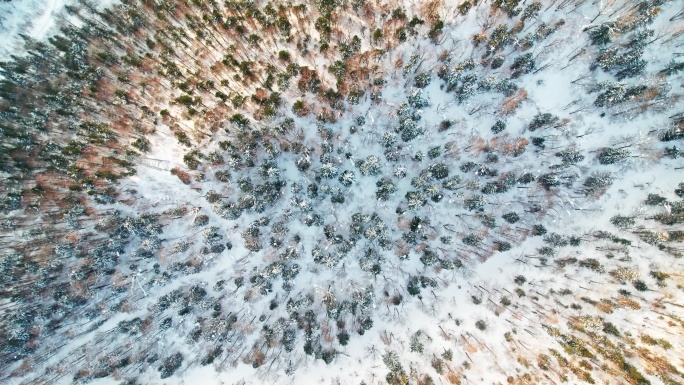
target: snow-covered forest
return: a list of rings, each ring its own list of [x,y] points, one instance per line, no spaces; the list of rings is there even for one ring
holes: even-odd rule
[[[0,136],[0,384],[451,384],[684,384],[684,75],[684,7],[679,0],[437,0],[429,1],[319,0],[282,2],[193,0],[53,1],[15,1],[0,5],[4,43],[0,56]]]

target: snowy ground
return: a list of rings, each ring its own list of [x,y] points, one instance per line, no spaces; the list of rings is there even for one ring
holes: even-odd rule
[[[38,40],[44,40],[58,31],[61,15],[64,10],[64,6],[77,4],[77,0],[14,0],[0,2],[0,60],[7,60],[12,55],[21,54],[22,40],[20,35],[25,35]],[[115,0],[98,1],[99,6],[105,7],[115,2]]]
[[[13,1],[0,3],[0,43],[0,59],[4,60],[8,59],[10,54],[16,54],[21,46],[21,39],[19,34],[24,34],[37,39],[45,39],[51,34],[55,33],[55,29],[59,12],[63,10],[64,5],[76,2],[72,0],[13,0]]]
[[[123,210],[160,213],[184,205],[197,210],[166,225],[160,261],[166,268],[175,261],[198,257],[206,269],[196,274],[182,275],[168,285],[154,283],[155,276],[131,273],[130,296],[136,300],[130,311],[113,316],[94,334],[99,338],[123,320],[150,315],[161,295],[199,283],[231,310],[238,309],[248,348],[261,346],[259,328],[286,314],[284,300],[313,294],[315,307],[331,330],[343,329],[326,317],[322,302],[331,293],[334,299],[349,299],[359,286],[371,286],[373,327],[361,336],[354,333],[346,347],[324,344],[339,349],[331,365],[303,353],[301,335],[294,351],[287,360],[274,350],[266,363],[256,370],[248,360],[202,366],[194,364],[214,340],[189,345],[184,338],[202,322],[193,315],[174,317],[174,329],[161,335],[145,335],[143,341],[161,352],[182,351],[186,359],[179,374],[160,381],[156,363],[134,374],[142,384],[241,384],[386,383],[388,352],[397,351],[404,370],[414,369],[446,383],[435,368],[435,361],[450,349],[454,356],[443,360],[445,375],[451,373],[464,384],[502,384],[521,371],[535,373],[535,383],[555,383],[569,372],[561,365],[554,366],[548,377],[535,360],[550,349],[563,350],[550,330],[557,327],[560,333],[602,329],[590,322],[609,322],[634,338],[641,333],[671,341],[671,349],[654,348],[682,372],[682,325],[668,325],[651,310],[681,317],[683,263],[625,230],[616,229],[609,220],[617,214],[630,215],[656,229],[647,214],[668,208],[648,208],[643,203],[649,193],[658,193],[674,203],[676,186],[684,180],[676,168],[683,167],[682,159],[661,159],[663,147],[655,134],[682,105],[679,101],[642,114],[603,115],[591,105],[596,97],[579,78],[590,72],[588,55],[570,65],[569,58],[588,42],[582,30],[595,15],[594,5],[588,5],[571,15],[554,35],[534,49],[537,68],[550,64],[544,72],[526,74],[515,82],[528,93],[513,114],[507,117],[506,136],[531,137],[528,126],[537,113],[548,112],[568,121],[563,125],[534,132],[545,137],[547,150],[529,145],[521,156],[503,156],[494,163],[502,172],[531,173],[538,178],[559,161],[553,152],[577,147],[586,158],[561,171],[578,184],[573,188],[548,189],[520,184],[505,194],[485,195],[487,211],[495,214],[498,226],[489,230],[480,225],[480,218],[459,206],[482,188],[478,178],[458,169],[468,159],[483,163],[487,152],[469,149],[479,143],[502,140],[489,129],[501,117],[500,105],[508,99],[489,91],[458,104],[434,73],[440,64],[438,56],[419,47],[431,47],[427,40],[406,43],[380,62],[388,84],[382,88],[382,105],[364,99],[334,126],[336,150],[330,162],[340,169],[356,171],[357,181],[343,190],[348,200],[342,205],[331,204],[329,198],[313,201],[316,209],[346,237],[353,212],[377,212],[393,231],[408,224],[394,219],[396,207],[405,204],[404,194],[412,188],[411,179],[432,163],[444,160],[465,183],[471,181],[477,187],[445,194],[444,201],[407,211],[406,217],[419,216],[430,218],[433,228],[424,242],[436,246],[438,236],[451,235],[445,228],[456,228],[456,244],[468,233],[483,234],[487,246],[513,232],[500,218],[505,211],[518,211],[522,218],[518,225],[527,229],[541,222],[550,233],[582,237],[581,245],[557,248],[552,258],[600,259],[603,273],[575,265],[561,268],[551,262],[538,262],[543,237],[523,235],[511,250],[479,256],[448,249],[465,263],[463,269],[452,270],[421,263],[419,247],[411,248],[408,258],[400,260],[394,249],[380,251],[383,274],[372,274],[355,260],[365,247],[377,247],[371,240],[356,247],[343,264],[325,268],[311,261],[312,250],[321,237],[321,230],[293,220],[288,229],[303,239],[296,246],[302,257],[296,289],[274,299],[283,303],[262,324],[252,323],[268,306],[265,296],[247,301],[247,288],[210,289],[217,280],[258,273],[278,255],[272,250],[249,252],[239,232],[264,215],[273,221],[301,213],[293,202],[303,196],[290,187],[294,181],[305,185],[316,177],[314,172],[297,172],[294,154],[284,153],[275,164],[288,184],[279,202],[265,214],[246,211],[239,219],[226,220],[205,198],[210,190],[236,200],[237,170],[226,185],[213,179],[214,172],[225,168],[204,163],[199,169],[209,180],[186,185],[167,171],[172,167],[185,168],[182,159],[186,149],[176,141],[167,125],[159,124],[146,158],[160,161],[162,169],[140,166],[136,175],[122,182],[125,188],[135,189],[139,198],[132,207],[112,206]],[[408,169],[408,177],[396,180],[398,192],[385,203],[375,200],[375,176],[362,176],[353,161],[383,154],[382,135],[397,125],[396,109],[414,89],[404,86],[414,80],[393,65],[400,57],[407,64],[414,53],[424,54],[423,70],[432,71],[432,82],[423,91],[430,103],[421,110],[425,132],[404,146],[394,164],[382,159],[382,175],[391,176],[398,165]],[[10,36],[23,29],[38,39],[47,35],[55,25],[52,16],[65,4],[58,0],[39,7],[36,2],[1,4],[7,10],[2,32]],[[233,243],[233,250],[203,256],[198,253],[203,241],[192,222],[200,212]],[[463,31],[475,32],[480,21],[475,12],[466,17],[460,17],[444,31],[454,39],[444,46],[455,52],[451,66],[466,59],[472,54],[457,40]],[[581,195],[581,183],[596,170],[609,170],[616,176],[614,183],[597,199]],[[598,165],[594,154],[602,148],[629,145],[632,157],[623,163]],[[633,242],[629,251],[614,256],[607,241],[596,241],[591,235],[606,229]],[[641,292],[608,273],[622,268],[634,269],[648,282],[650,290]],[[649,75],[664,67],[672,58],[655,45],[646,49]],[[420,298],[406,292],[407,276],[420,274],[438,281],[435,287],[423,287]],[[624,383],[601,369],[601,358],[581,362],[598,382]],[[304,131],[303,143],[316,147],[320,140],[311,117],[293,119]],[[411,158],[451,141],[457,150],[420,161]],[[190,240],[189,253],[171,257],[169,240]],[[668,18],[678,10],[671,4],[651,27],[658,31],[668,30]],[[673,275],[670,285],[658,286],[647,276],[655,270]],[[201,145],[202,151],[216,150],[221,133]],[[359,114],[367,117],[354,136],[348,130]],[[400,306],[383,296],[383,290],[404,295]],[[652,384],[662,383],[657,370],[644,372]],[[528,213],[529,202],[546,205],[540,214]],[[616,294],[620,287],[635,293],[630,302]],[[437,129],[445,118],[454,122],[454,127],[444,132]],[[510,56],[500,71],[487,70],[489,75],[498,76],[513,63]],[[599,70],[592,73],[594,82],[610,78]],[[656,76],[646,75],[637,80],[658,85]],[[540,17],[550,23],[558,19],[551,10]],[[635,364],[641,359],[636,349],[627,348]],[[314,151],[312,170],[324,166]],[[100,385],[121,383],[109,378],[93,381]],[[88,335],[72,343],[73,347],[87,344]],[[51,364],[70,361],[62,355],[47,363]],[[579,319],[590,324],[586,329],[575,327]],[[336,177],[320,185],[338,186]],[[321,241],[326,250],[336,248],[331,242]],[[525,276],[526,283],[513,283],[517,276]],[[279,294],[280,278],[276,278],[274,293]],[[288,366],[296,367],[295,373],[283,374]],[[3,47],[5,55],[13,49],[11,43]],[[346,150],[354,155],[348,160],[342,155]],[[580,383],[571,373],[569,383]],[[68,375],[60,383],[72,383]],[[610,312],[600,304],[610,303]]]

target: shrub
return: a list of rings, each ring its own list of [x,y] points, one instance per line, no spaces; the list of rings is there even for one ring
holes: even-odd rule
[[[337,335],[338,341],[339,342],[341,346],[346,346],[349,340],[350,336],[347,332],[343,330]]]
[[[286,50],[282,50],[278,52],[278,56],[279,60],[285,61],[289,61],[290,59],[290,53]]]
[[[431,364],[432,366],[438,374],[442,374],[443,372],[444,363],[442,359],[435,357],[432,358]]]
[[[185,184],[190,184],[192,180],[192,179],[191,175],[177,168],[173,168],[170,170],[171,174],[176,176]]]
[[[162,379],[170,377],[181,365],[183,361],[183,356],[179,353],[175,353],[164,360],[162,364],[158,369],[160,373]]]
[[[191,147],[192,145],[188,136],[185,132],[181,131],[179,131],[174,134],[178,141],[180,143],[187,147]]]
[[[462,15],[466,15],[471,8],[473,4],[472,3],[470,0],[466,0],[458,6],[459,13]]]
[[[603,332],[608,333],[606,334],[611,334],[618,337],[621,335],[618,329],[612,323],[608,322],[604,322],[603,325]]]
[[[220,170],[215,172],[215,177],[218,181],[222,182],[227,183],[230,181],[230,174],[228,171],[224,170]]]
[[[651,194],[653,193],[649,194],[648,194],[647,198],[645,201],[646,204],[652,206],[660,205],[667,201],[667,199],[657,194]]]
[[[504,252],[510,250],[512,247],[510,243],[505,241],[499,241],[495,242],[495,244],[496,247],[499,252]]]
[[[480,237],[474,234],[468,234],[462,238],[462,242],[466,245],[471,246],[475,246],[479,245],[481,241]]]
[[[634,226],[636,222],[635,221],[634,217],[632,217],[616,215],[616,216],[611,217],[610,222],[617,227],[623,229]]]
[[[535,62],[532,53],[527,53],[519,56],[515,59],[511,69],[514,70],[512,77],[515,78],[519,77],[521,74],[525,74],[531,72],[535,67]]]
[[[506,59],[502,56],[496,56],[492,59],[491,63],[491,67],[492,69],[496,69],[500,68],[503,64],[505,60]]]
[[[413,276],[409,278],[407,285],[407,291],[411,296],[415,296],[419,294],[420,294],[420,286],[419,282],[418,277]]]
[[[506,128],[506,124],[504,121],[500,120],[499,120],[491,127],[491,131],[495,134],[497,134],[505,130]]]
[[[142,152],[146,152],[149,151],[150,147],[150,143],[148,139],[144,137],[140,137],[133,142],[132,145]]]
[[[614,177],[612,173],[606,172],[594,172],[587,178],[583,184],[585,191],[587,195],[597,195],[600,193],[612,184]]]
[[[532,235],[537,236],[541,236],[547,233],[547,232],[546,228],[542,225],[541,224],[537,224],[532,227]]]
[[[369,155],[359,166],[361,174],[365,176],[372,175],[377,175],[381,172],[380,163],[380,159],[374,155]]]
[[[467,210],[472,211],[483,211],[485,202],[483,197],[480,195],[475,195],[464,200],[464,206]]]
[[[193,224],[193,226],[195,226],[199,227],[207,225],[209,221],[209,217],[206,215],[199,215],[194,219]]]
[[[442,154],[441,147],[439,146],[434,146],[436,147],[432,147],[428,150],[428,154],[427,154],[430,159],[434,159],[438,157]]]
[[[528,126],[529,131],[535,131],[538,129],[543,128],[552,124],[553,124],[560,119],[556,116],[549,113],[540,113],[535,115],[532,120]]]
[[[390,179],[386,178],[381,178],[376,184],[377,189],[376,194],[376,198],[382,201],[386,201],[389,199],[390,195],[396,192],[396,187],[394,183]]]
[[[513,224],[519,221],[520,218],[519,217],[517,213],[513,212],[508,212],[510,213],[503,214],[502,217],[505,221],[511,224]]]
[[[433,178],[440,180],[445,178],[448,177],[449,173],[449,168],[446,164],[442,163],[439,163],[434,165],[430,166],[429,170]]]
[[[604,273],[605,271],[604,267],[603,266],[599,261],[594,258],[589,258],[583,260],[579,262],[579,266],[586,268],[587,268],[598,273]]]
[[[644,281],[640,280],[636,280],[633,282],[633,286],[639,291],[643,292],[648,290],[648,288]]]
[[[548,173],[540,175],[537,181],[548,190],[552,187],[555,187],[560,185],[560,179],[557,173]]]
[[[611,36],[615,33],[613,31],[618,27],[612,22],[606,22],[592,29],[588,32],[592,45],[597,45],[601,46],[610,43]]]
[[[346,187],[350,187],[354,182],[355,180],[355,174],[353,171],[345,170],[338,178],[338,180],[342,185]]]
[[[600,164],[607,165],[616,163],[623,160],[629,156],[629,152],[627,150],[623,149],[604,148],[599,151],[597,158]]]
[[[415,87],[420,88],[424,88],[428,86],[431,80],[431,74],[428,72],[422,72],[416,76],[414,80],[414,83]]]
[[[684,198],[684,182],[680,182],[682,183],[679,183],[678,188],[677,188],[674,190],[675,194],[681,198]]]

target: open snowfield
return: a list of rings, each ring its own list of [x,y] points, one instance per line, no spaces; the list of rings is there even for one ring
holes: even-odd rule
[[[0,43],[0,59],[7,60],[10,54],[22,53],[22,43],[19,34],[24,34],[37,39],[46,39],[50,34],[54,32],[57,22],[56,18],[58,13],[62,10],[65,4],[73,3],[76,1],[62,0],[15,0],[8,2],[0,2]]]
[[[0,93],[8,160],[3,159],[3,253],[0,258],[8,284],[0,303],[4,320],[0,384],[357,384],[684,384],[684,132],[683,9],[679,1],[496,1],[471,2],[307,2],[305,6],[161,1],[151,8],[135,0],[111,14],[82,9],[68,20],[76,26],[92,23],[88,45],[74,27],[70,39],[32,48],[36,62],[2,72],[17,93]],[[16,35],[22,32],[42,42],[56,31],[56,17],[70,1],[14,1],[0,5],[0,59],[24,53]],[[49,159],[27,174],[31,156]],[[37,128],[33,142],[13,132]]]
[[[45,40],[50,36],[57,33],[65,5],[77,5],[77,0],[13,0],[0,2],[0,60],[8,60],[10,55],[23,54],[23,41],[20,34],[39,40]],[[99,7],[106,7],[113,4],[115,0],[98,1]]]

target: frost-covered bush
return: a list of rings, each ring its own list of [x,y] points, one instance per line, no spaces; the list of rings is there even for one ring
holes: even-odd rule
[[[531,72],[535,67],[535,61],[533,57],[532,53],[526,53],[516,58],[510,68],[514,71],[512,76],[515,78],[519,77],[524,74]]]
[[[531,183],[536,180],[535,176],[532,173],[526,172],[522,174],[521,174],[517,181],[522,184],[527,184]]]
[[[428,198],[425,192],[421,191],[410,191],[406,193],[405,198],[407,202],[407,206],[409,210],[416,210],[423,206],[427,203]]]
[[[564,166],[572,165],[582,161],[585,157],[578,148],[572,147],[562,151],[556,152],[555,156],[560,158]]]
[[[612,224],[619,228],[626,228],[634,226],[636,222],[634,217],[629,216],[625,216],[618,215],[611,217],[610,221]]]
[[[444,163],[436,163],[438,164],[431,165],[429,169],[430,172],[432,177],[438,180],[448,177],[449,173],[449,167]]]
[[[342,172],[342,173],[338,178],[339,182],[344,186],[346,187],[350,187],[355,181],[355,175],[354,171],[346,170]]]
[[[632,282],[638,279],[641,275],[639,271],[633,268],[621,267],[617,269],[610,272],[612,276],[622,281]]]
[[[579,266],[590,269],[591,270],[601,274],[605,272],[605,268],[604,267],[599,261],[594,258],[589,258],[582,260],[579,262]]]
[[[166,358],[158,369],[161,379],[164,379],[169,377],[181,366],[183,361],[183,357],[181,353],[176,353]]]
[[[502,49],[506,45],[510,42],[511,36],[506,24],[499,24],[492,32],[489,41],[487,45],[487,50],[490,55]]]
[[[681,198],[684,198],[684,182],[680,182],[678,185],[678,186],[679,187],[674,190],[675,194]]]
[[[504,193],[509,190],[509,186],[502,181],[496,181],[494,182],[487,182],[481,191],[485,194],[502,193]]]
[[[605,165],[612,164],[616,163],[625,159],[629,156],[629,151],[625,149],[602,148],[597,156],[599,163]]]
[[[482,239],[478,236],[474,234],[469,234],[465,236],[462,239],[463,244],[470,246],[477,246],[481,243]]]
[[[506,124],[505,122],[501,120],[497,120],[497,122],[491,127],[491,131],[495,134],[499,134],[500,133],[506,129]]]
[[[494,243],[496,248],[499,252],[504,252],[509,250],[513,247],[512,246],[509,242],[505,241],[498,241]]]
[[[544,242],[549,244],[550,246],[555,247],[563,247],[568,245],[568,241],[566,238],[559,234],[555,233],[550,233],[544,237]]]
[[[189,244],[187,242],[181,241],[179,242],[177,242],[172,245],[172,252],[175,253],[180,253],[184,252],[189,248]]]
[[[460,188],[461,178],[458,176],[454,176],[452,177],[447,179],[442,182],[442,186],[446,189],[452,191],[456,190]]]
[[[295,162],[296,163],[296,167],[302,172],[308,170],[311,164],[310,158],[308,156],[302,155],[297,158]]]
[[[377,175],[381,172],[381,168],[380,159],[374,155],[370,155],[358,165],[360,171],[362,175],[366,176],[373,175]]]
[[[532,227],[532,234],[535,236],[541,236],[547,233],[547,229],[543,225],[539,224],[537,224]]]
[[[607,44],[611,42],[611,38],[615,32],[616,27],[613,22],[607,22],[600,25],[589,30],[588,33],[592,44],[595,45],[602,46]]]
[[[519,87],[509,79],[504,79],[495,84],[495,89],[499,92],[500,92],[506,96],[506,97],[510,97],[517,91]]]
[[[503,64],[505,60],[506,59],[502,56],[494,56],[492,59],[491,64],[490,64],[492,69],[496,69],[500,68]]]
[[[411,186],[418,189],[422,189],[426,187],[432,180],[433,176],[433,174],[429,168],[428,170],[424,170],[419,173],[416,177],[412,178],[411,182]]]
[[[337,168],[334,164],[330,163],[325,163],[321,165],[320,174],[322,178],[331,179],[336,177],[338,173],[338,169]]]
[[[428,150],[428,154],[427,154],[429,159],[434,159],[442,155],[442,151],[440,146],[434,146],[436,147],[432,147]]]
[[[397,135],[395,132],[387,132],[383,135],[382,140],[382,142],[384,146],[384,147],[389,148],[393,146],[397,141],[398,140]]]
[[[482,211],[484,207],[485,202],[484,199],[481,195],[475,195],[470,197],[469,197],[464,200],[464,205],[467,210],[472,211]]]
[[[407,173],[406,172],[406,168],[403,166],[397,166],[394,170],[393,175],[398,178],[400,179],[406,177]]]
[[[222,182],[227,183],[230,181],[230,172],[226,170],[220,170],[215,172],[215,177],[218,181]]]
[[[395,184],[388,178],[381,178],[376,184],[377,189],[376,192],[376,197],[378,200],[385,201],[389,200],[390,196],[397,190]]]
[[[213,226],[204,230],[203,230],[202,234],[204,242],[209,246],[215,245],[222,241],[223,236],[220,232],[220,228]]]
[[[430,266],[436,263],[439,259],[437,253],[429,249],[424,249],[423,252],[422,256],[420,257],[420,261],[426,266]]]
[[[558,117],[550,113],[539,113],[533,117],[532,121],[529,123],[528,128],[529,131],[536,131],[537,129],[544,128],[557,122],[559,119]]]
[[[608,172],[594,172],[587,178],[583,184],[585,192],[589,195],[594,195],[599,193],[607,188],[613,183],[614,177],[612,173]]]
[[[406,120],[400,125],[401,137],[404,142],[408,142],[416,138],[421,134],[422,134],[423,130],[414,120]]]
[[[431,79],[431,74],[428,72],[422,72],[415,76],[414,83],[415,87],[419,88],[423,88],[427,87],[430,83]]]
[[[667,199],[657,194],[648,194],[647,198],[645,201],[646,204],[650,206],[657,206],[662,204],[667,201]]]
[[[510,213],[503,214],[502,217],[507,222],[511,224],[513,224],[519,221],[520,218],[517,213],[513,212],[508,212]]]
[[[420,109],[428,106],[428,102],[426,98],[424,96],[422,90],[416,90],[413,94],[409,96],[408,100],[408,104],[412,107],[416,109]]]
[[[637,279],[632,282],[634,287],[639,291],[643,292],[648,290],[648,286],[646,285],[644,281]]]
[[[537,179],[538,182],[547,189],[549,189],[552,187],[556,187],[560,185],[560,178],[558,174],[556,173],[547,173],[539,176]]]
[[[633,99],[647,90],[648,87],[644,85],[636,85],[631,87],[627,87],[626,83],[621,82],[617,83],[613,83],[605,82],[606,83],[601,83],[592,89],[592,91],[603,91],[598,96],[594,102],[595,107],[612,107],[618,104],[620,104]]]

